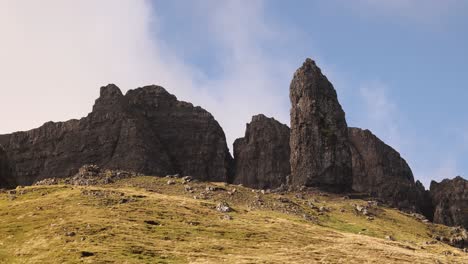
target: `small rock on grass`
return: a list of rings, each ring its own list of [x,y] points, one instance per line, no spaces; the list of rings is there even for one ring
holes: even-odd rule
[[[177,183],[173,180],[168,180],[167,183],[169,185],[173,185]]]
[[[86,251],[82,251],[81,253],[81,257],[89,257],[94,256],[94,253],[92,252]]]
[[[222,220],[232,220],[232,217],[229,215],[223,215],[222,218]]]
[[[152,220],[145,220],[144,222],[149,225],[154,225],[158,226],[161,224],[159,222]]]
[[[225,202],[221,202],[216,206],[216,210],[220,211],[221,212],[231,212],[232,210],[232,209],[229,205],[229,204]]]

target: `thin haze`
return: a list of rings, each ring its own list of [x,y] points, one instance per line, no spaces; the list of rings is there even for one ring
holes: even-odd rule
[[[180,99],[202,106],[213,114],[224,129],[230,146],[236,137],[241,137],[252,115],[263,113],[288,124],[289,111],[288,86],[294,72],[306,57],[313,57],[336,87],[350,126],[368,128],[399,151],[407,159],[415,174],[427,186],[430,180],[468,174],[468,165],[461,159],[468,151],[468,120],[463,104],[468,96],[467,57],[467,3],[463,1],[410,0],[300,1],[225,1],[203,0],[192,1],[94,0],[46,0],[38,1],[0,0],[0,82],[2,101],[0,105],[1,134],[37,127],[50,120],[61,121],[86,116],[98,95],[100,86],[115,82],[123,91],[149,84],[160,84]]]

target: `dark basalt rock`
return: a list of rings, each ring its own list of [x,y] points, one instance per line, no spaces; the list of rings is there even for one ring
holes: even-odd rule
[[[16,183],[22,185],[30,185],[38,180],[54,177],[66,177],[76,174],[83,164],[95,164],[106,169],[119,169],[152,175],[163,175],[179,173],[185,175],[191,175],[200,180],[226,181],[232,160],[227,147],[224,132],[212,115],[200,107],[195,107],[189,103],[178,101],[176,97],[160,86],[148,86],[129,91],[124,96],[116,85],[111,84],[101,88],[101,95],[96,101],[92,111],[86,118],[55,123],[51,121],[36,129],[0,136],[0,140],[14,164]]]
[[[461,226],[468,229],[468,181],[460,176],[450,180],[446,179],[439,183],[432,181],[430,187],[430,192],[434,206],[434,222],[450,226]]]
[[[13,177],[10,165],[7,154],[1,145],[0,146],[0,188],[8,188],[16,186],[14,177]]]
[[[301,68],[296,71],[290,86],[291,116],[291,135],[290,139],[291,155],[291,183],[295,186],[316,186],[335,191],[350,190],[352,183],[352,162],[350,149],[347,136],[347,125],[344,112],[338,101],[336,92],[333,86],[323,74],[313,60],[307,59]]]
[[[352,160],[353,168],[353,190],[360,192],[364,192],[376,197],[395,207],[423,214],[430,219],[432,210],[429,196],[423,185],[419,181],[415,183],[412,171],[406,162],[397,151],[387,145],[368,130],[364,130],[357,128],[349,128],[348,136],[351,143]]]
[[[235,172],[234,183],[258,189],[271,189],[276,188],[286,183],[286,178],[290,173],[290,165],[289,161],[290,155],[289,138],[290,134],[289,127],[279,122],[272,118],[268,118],[263,115],[257,115],[252,118],[251,123],[247,124],[245,137],[237,139],[234,143]]]

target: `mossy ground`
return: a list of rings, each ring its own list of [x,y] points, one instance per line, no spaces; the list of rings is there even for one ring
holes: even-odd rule
[[[179,178],[174,185],[167,185],[167,178],[147,177],[135,177],[108,185],[81,187],[64,185],[17,188],[15,193],[0,193],[0,262],[5,263],[361,263],[468,263],[468,254],[432,239],[433,232],[443,233],[450,231],[447,227],[425,223],[394,209],[380,206],[374,210],[374,221],[354,212],[354,204],[367,204],[365,200],[345,199],[341,196],[318,192],[279,194],[264,194],[242,187],[217,183],[188,183],[195,191],[189,194]],[[219,201],[226,201],[235,211],[227,213],[218,212],[215,208]],[[204,199],[194,199],[194,195],[200,197],[206,186],[219,187],[218,190],[206,192]],[[322,212],[310,207],[311,202],[318,207],[325,207],[328,211]],[[395,241],[385,240],[386,235],[394,237]],[[235,187],[236,193],[229,194]],[[232,219],[225,219],[228,214]]]

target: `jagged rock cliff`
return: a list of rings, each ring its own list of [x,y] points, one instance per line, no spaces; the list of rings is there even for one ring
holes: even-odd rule
[[[86,118],[55,123],[49,122],[37,129],[0,136],[0,140],[14,164],[13,170],[17,184],[29,185],[38,180],[51,177],[66,177],[75,174],[83,164],[95,164],[104,168],[128,170],[153,175],[162,175],[178,173],[185,175],[190,175],[202,180],[221,181],[227,180],[232,159],[227,147],[224,132],[212,115],[200,107],[195,107],[189,103],[178,101],[176,97],[160,86],[148,86],[129,91],[124,96],[117,86],[111,84],[101,88],[100,96],[96,101],[92,111]]]
[[[0,188],[8,188],[16,185],[13,176],[12,178],[12,173],[8,158],[6,153],[1,145],[0,146]]]
[[[279,122],[272,118],[268,118],[263,115],[257,115],[252,118],[251,123],[247,124],[245,137],[237,139],[234,143],[235,173],[234,183],[244,185],[253,188],[263,189],[276,188],[282,184],[286,183],[286,178],[290,173],[290,165],[289,161],[290,155],[289,138],[290,134],[289,127]]]
[[[396,207],[422,213],[428,216],[431,216],[431,208],[430,199],[422,184],[418,182],[415,183],[412,171],[406,162],[397,151],[387,145],[368,130],[364,130],[357,128],[349,128],[348,135],[351,144],[353,171],[353,190],[367,193],[379,198],[389,204]]]
[[[291,154],[291,183],[296,186],[304,185],[309,186],[315,186],[336,191],[351,189],[352,181],[352,166],[351,153],[347,136],[347,125],[344,112],[338,101],[336,92],[333,86],[323,74],[313,60],[307,59],[295,73],[290,86],[291,116],[291,136],[290,140]]]
[[[430,192],[434,206],[434,222],[451,226],[461,226],[468,229],[468,181],[460,176],[450,180],[446,179],[439,183],[432,181],[430,187]]]

